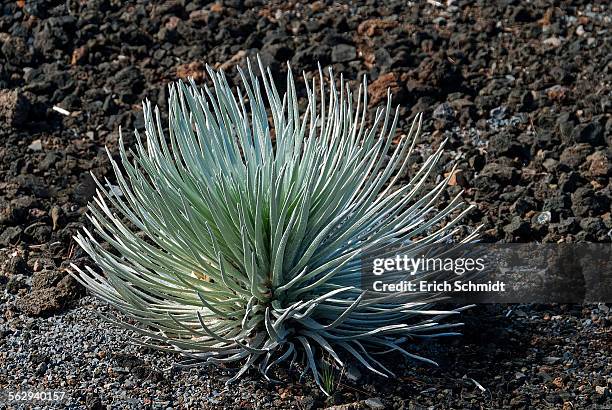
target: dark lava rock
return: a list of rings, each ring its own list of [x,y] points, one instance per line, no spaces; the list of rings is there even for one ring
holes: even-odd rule
[[[596,192],[587,186],[577,188],[575,192],[571,195],[572,203],[571,208],[575,215],[580,216],[590,216],[599,215],[610,211],[610,198],[601,194]]]
[[[43,376],[47,371],[48,370],[48,366],[45,362],[41,362],[37,367],[35,371],[35,374],[39,376]]]
[[[454,117],[454,111],[452,107],[449,103],[442,103],[437,106],[434,110],[432,114],[433,118],[436,119],[446,120]]]
[[[523,152],[523,148],[521,144],[517,142],[515,137],[505,132],[501,132],[494,135],[490,138],[489,143],[489,148],[492,154],[499,156],[503,156],[512,157],[521,156]]]
[[[346,44],[338,44],[332,48],[331,54],[331,58],[332,62],[336,63],[350,61],[355,59],[357,55],[356,48],[353,46]]]
[[[16,276],[11,276],[6,284],[6,290],[7,292],[12,294],[16,294],[22,289],[27,289],[28,287],[27,283],[25,279],[26,278],[21,275],[14,275]]]
[[[12,275],[16,275],[20,274],[29,275],[31,274],[30,270],[24,258],[18,255],[9,259],[7,268],[7,272]]]
[[[130,104],[134,102],[138,95],[142,92],[142,88],[144,84],[144,78],[140,70],[134,66],[128,66],[116,72],[116,73],[110,80],[110,81],[122,102]]]
[[[154,370],[151,366],[147,365],[138,366],[134,367],[130,370],[130,373],[137,378],[143,380],[150,380],[153,382],[158,382],[163,380],[163,376],[161,372]]]
[[[597,122],[590,122],[592,123],[578,125],[575,133],[577,142],[581,142],[586,143],[593,145],[604,145],[604,128],[601,123]]]
[[[593,151],[593,147],[588,144],[583,143],[579,144],[571,145],[564,150],[561,154],[559,159],[559,163],[567,169],[572,169],[576,168],[584,162],[589,154]]]
[[[557,224],[555,226],[558,232],[563,235],[576,233],[579,227],[577,220],[577,218],[573,217],[569,217],[563,219]]]
[[[569,212],[569,209],[571,205],[571,199],[569,194],[559,194],[545,200],[542,210],[545,211],[550,211],[552,216],[552,220],[554,221],[558,220],[555,217]]]
[[[454,110],[449,103],[444,103],[438,105],[434,110],[432,115],[435,121],[434,126],[437,129],[446,129],[450,127],[455,121]]]
[[[532,14],[527,8],[518,6],[514,9],[510,18],[513,23],[523,23],[530,22],[535,20]]]
[[[37,223],[30,226],[23,231],[34,243],[39,244],[44,243],[50,239],[52,232],[52,228],[44,223]]]
[[[425,112],[430,112],[433,105],[434,105],[435,101],[436,100],[432,97],[428,96],[423,96],[418,99],[416,103],[412,106],[411,111],[413,114]]]
[[[86,397],[85,402],[86,408],[89,410],[101,410],[104,408],[102,402],[100,398],[97,394],[89,393]]]
[[[515,216],[508,225],[504,226],[503,231],[515,237],[523,237],[530,233],[530,226],[529,222],[522,220],[520,216]]]
[[[37,197],[46,199],[50,197],[51,192],[48,185],[44,182],[43,178],[33,175],[27,174],[21,174],[16,177],[16,181],[18,182],[20,187],[23,191],[33,195]]]
[[[456,65],[451,64],[446,57],[442,55],[438,55],[433,59],[426,59],[420,64],[416,71],[417,78],[421,84],[425,84],[433,88],[438,94],[442,88],[449,93],[460,90],[460,85],[462,81],[462,76]]]
[[[42,24],[38,25],[34,31],[34,40],[33,42],[34,48],[43,54],[48,57],[52,57],[69,43],[71,31],[74,29],[75,19],[73,16],[67,15],[68,16],[56,17],[52,17],[43,21]]]
[[[39,206],[39,202],[34,196],[24,195],[19,197],[12,200],[9,205],[7,212],[11,215],[10,222],[13,223],[22,223],[27,216],[30,210]]]
[[[581,182],[581,179],[578,173],[573,171],[568,173],[563,173],[559,178],[559,188],[561,192],[571,193],[575,191],[578,186]]]
[[[22,37],[14,36],[9,36],[4,39],[0,38],[2,45],[0,49],[6,60],[16,64],[28,64],[32,62],[32,53],[28,44]]]
[[[486,164],[486,158],[485,156],[481,154],[475,153],[474,155],[470,156],[468,162],[471,168],[472,167],[477,172],[482,170]]]
[[[123,353],[115,354],[113,358],[117,366],[125,368],[134,376],[139,379],[144,379],[151,380],[154,382],[158,382],[163,379],[163,375],[154,369],[140,358],[131,354]]]
[[[55,166],[56,162],[61,158],[60,154],[56,152],[48,152],[43,159],[43,160],[38,163],[38,169],[41,171],[46,171]]]
[[[575,134],[575,129],[576,119],[574,113],[563,112],[558,115],[556,122],[556,126],[561,138],[564,143],[572,143],[576,141]]]
[[[520,197],[510,208],[510,210],[515,212],[520,215],[524,215],[527,211],[535,210],[537,207],[537,203],[533,198],[529,197]]]
[[[53,287],[59,283],[66,275],[66,273],[55,269],[45,270],[35,272],[32,278],[32,290],[40,290]]]
[[[0,90],[0,123],[12,127],[17,127],[25,124],[30,106],[30,102],[23,93],[17,90]]]
[[[146,363],[142,359],[138,357],[131,354],[125,353],[120,353],[113,356],[115,362],[117,366],[126,368],[131,369],[135,367],[144,365]]]
[[[519,174],[516,168],[494,162],[492,163],[487,163],[482,170],[474,182],[474,187],[482,192],[497,196],[502,192],[502,187],[509,185],[514,185],[518,182]]]
[[[322,65],[328,64],[330,61],[331,48],[325,44],[319,44],[315,45],[311,45],[296,51],[292,58],[292,66],[309,66],[319,61]]]
[[[262,48],[262,52],[268,53],[275,61],[279,62],[283,62],[287,61],[291,59],[293,55],[293,50],[285,44],[270,44],[266,45]]]
[[[88,173],[84,173],[81,177],[81,182],[77,184],[74,190],[74,200],[78,203],[85,205],[93,198],[96,192],[97,186],[92,176]]]
[[[0,235],[0,245],[5,246],[19,242],[20,237],[23,231],[21,227],[16,226],[14,227],[9,227],[4,230]]]
[[[588,217],[580,220],[580,227],[586,232],[592,235],[597,238],[604,238],[608,230],[602,219],[598,217]]]

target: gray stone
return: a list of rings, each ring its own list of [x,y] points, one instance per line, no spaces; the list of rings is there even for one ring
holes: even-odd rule
[[[369,408],[373,410],[380,410],[386,408],[380,399],[381,398],[370,398],[365,400],[364,404]]]
[[[7,227],[0,235],[0,245],[4,246],[8,246],[8,245],[17,243],[22,232],[22,229],[19,227]]]
[[[356,48],[353,46],[346,44],[338,44],[332,48],[331,58],[333,63],[350,61],[355,59],[357,55]]]
[[[29,150],[34,151],[41,151],[42,149],[42,142],[40,139],[36,139],[38,140],[33,141],[28,147]]]

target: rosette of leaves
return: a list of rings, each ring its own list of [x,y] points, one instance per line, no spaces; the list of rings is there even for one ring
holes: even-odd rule
[[[136,147],[128,152],[120,139],[120,163],[110,158],[116,177],[116,187],[97,181],[99,190],[87,213],[94,229],[81,231],[75,239],[100,269],[73,267],[75,277],[97,296],[124,314],[114,322],[137,334],[142,344],[187,355],[186,364],[239,362],[241,366],[229,383],[255,367],[267,378],[272,367],[300,356],[322,389],[320,359],[325,353],[342,366],[344,358],[352,358],[373,372],[384,376],[393,375],[377,358],[393,350],[414,359],[431,361],[408,352],[402,342],[410,339],[455,334],[453,328],[462,324],[440,322],[443,318],[459,311],[435,311],[430,304],[420,299],[395,301],[386,297],[366,297],[367,291],[361,287],[361,255],[383,245],[405,244],[410,250],[421,245],[446,241],[467,209],[458,195],[439,211],[434,206],[450,177],[440,179],[433,188],[423,189],[442,153],[441,146],[405,181],[410,157],[421,126],[421,115],[416,116],[408,133],[395,140],[398,109],[392,109],[390,93],[386,104],[369,117],[366,82],[361,83],[356,99],[341,76],[338,82],[331,72],[304,81],[307,106],[301,110],[291,70],[287,73],[286,92],[280,93],[270,72],[259,63],[259,76],[248,62],[246,70],[239,70],[242,85],[232,89],[223,73],[208,68],[209,85],[179,82],[170,86],[167,133],[158,108],[144,102],[145,142],[136,130]]]

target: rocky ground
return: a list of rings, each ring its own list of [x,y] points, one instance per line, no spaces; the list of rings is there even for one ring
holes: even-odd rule
[[[258,54],[281,80],[288,60],[295,72],[315,73],[318,61],[353,80],[367,73],[372,105],[382,102],[389,87],[401,107],[400,132],[406,131],[411,114],[425,111],[425,131],[419,147],[423,154],[448,137],[448,148],[439,170],[442,175],[458,164],[448,195],[463,189],[467,201],[478,205],[466,224],[484,223],[484,240],[516,242],[612,241],[611,190],[612,105],[611,100],[612,14],[607,2],[557,1],[488,1],[408,2],[293,2],[227,1],[208,4],[198,1],[135,2],[109,1],[17,1],[0,4],[0,175],[0,389],[65,389],[66,403],[74,407],[228,407],[309,408],[331,406],[343,408],[473,408],[606,408],[611,406],[610,314],[607,305],[563,306],[483,306],[466,313],[465,338],[413,347],[441,362],[438,369],[390,358],[399,376],[392,384],[356,368],[343,375],[336,393],[327,401],[297,369],[283,369],[287,385],[266,384],[253,374],[228,390],[222,382],[232,370],[169,372],[170,357],[131,346],[121,332],[109,329],[92,313],[96,305],[67,274],[67,262],[89,263],[71,238],[86,221],[82,214],[95,189],[89,172],[112,179],[104,145],[116,152],[119,125],[126,130],[143,127],[141,99],[148,98],[165,110],[168,81],[189,76],[204,82],[204,62],[225,70],[232,81],[237,79],[233,67]],[[424,159],[417,154],[415,168]]]

